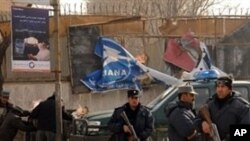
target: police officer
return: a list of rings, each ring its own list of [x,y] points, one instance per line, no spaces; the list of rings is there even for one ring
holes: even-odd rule
[[[154,120],[152,116],[152,113],[144,106],[139,102],[139,98],[141,95],[139,91],[137,90],[128,90],[127,93],[128,98],[128,102],[122,106],[115,109],[111,118],[109,122],[108,123],[110,130],[114,133],[111,140],[120,141],[132,141],[133,139],[132,132],[129,128],[124,119],[122,117],[120,113],[125,112],[136,133],[136,134],[140,140],[141,141],[145,141],[150,138],[151,135],[153,131],[154,125]]]
[[[229,77],[225,76],[218,78],[215,84],[216,90],[216,94],[207,102],[212,122],[216,124],[219,134],[221,140],[229,141],[230,125],[233,124],[250,124],[250,122],[249,103],[241,97],[241,96],[238,92],[234,92],[232,89],[232,79]],[[208,123],[209,122],[203,121],[202,124],[202,129],[204,133],[211,134],[211,129]]]
[[[198,140],[198,128],[199,120],[196,116],[196,115],[193,111],[192,106],[193,108],[193,101],[195,100],[195,96],[199,94],[198,93],[194,91],[193,87],[190,85],[186,86],[179,86],[178,91],[178,95],[179,101],[168,104],[165,110],[166,116],[167,116],[168,128],[168,133],[169,141],[179,141]]]

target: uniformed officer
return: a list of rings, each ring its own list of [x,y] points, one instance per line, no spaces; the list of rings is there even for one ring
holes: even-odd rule
[[[154,120],[152,116],[152,113],[144,106],[139,102],[139,98],[142,94],[137,90],[128,90],[127,93],[128,98],[128,102],[122,106],[115,109],[111,118],[109,122],[108,123],[110,130],[114,133],[111,139],[111,140],[120,141],[130,141],[134,140],[134,137],[131,130],[124,120],[121,115],[122,112],[125,112],[136,133],[136,134],[140,140],[141,141],[145,141],[150,138],[151,135],[153,131],[154,125]]]
[[[240,93],[232,90],[232,80],[231,78],[227,76],[223,76],[223,77],[218,78],[215,84],[216,89],[216,93],[207,103],[211,118],[212,122],[216,124],[217,126],[218,132],[221,140],[229,141],[230,134],[230,125],[235,124],[250,124],[250,112],[249,103],[243,98],[242,98]],[[208,123],[208,122],[204,121],[203,120],[202,125],[203,132],[208,133],[206,134],[211,134],[211,128]]]
[[[200,123],[199,117],[198,119],[193,111],[195,111],[192,109],[193,105],[193,101],[195,100],[195,96],[199,94],[198,93],[194,91],[193,87],[190,85],[186,86],[180,86],[178,89],[178,95],[179,101],[172,103],[168,104],[165,110],[168,124],[168,133],[169,141],[189,141],[187,140],[197,141],[198,139],[198,126]]]

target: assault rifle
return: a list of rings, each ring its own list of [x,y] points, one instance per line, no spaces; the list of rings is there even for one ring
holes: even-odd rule
[[[212,134],[211,132],[210,136],[213,140],[214,141],[221,141],[218,131],[216,124],[213,123],[211,119],[210,114],[208,109],[208,105],[206,104],[202,106],[199,111],[201,115],[201,116],[204,120],[208,122],[209,125],[212,130],[211,129]]]
[[[137,135],[135,131],[133,126],[128,119],[128,118],[125,112],[123,111],[121,114],[121,116],[124,120],[128,126],[132,134],[133,140],[134,141],[140,141],[140,140]]]

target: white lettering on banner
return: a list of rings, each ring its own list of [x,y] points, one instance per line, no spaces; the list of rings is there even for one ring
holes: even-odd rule
[[[108,69],[110,70],[104,70],[104,71],[103,75],[106,76],[123,76],[127,75],[127,74],[126,70],[122,69],[124,70],[114,70]]]

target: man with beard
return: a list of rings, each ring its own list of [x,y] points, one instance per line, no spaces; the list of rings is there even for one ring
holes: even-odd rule
[[[179,101],[172,103],[171,103],[167,106],[165,110],[167,118],[168,126],[168,133],[169,141],[189,141],[187,140],[197,141],[198,139],[198,130],[199,120],[196,116],[196,114],[192,111],[195,111],[191,108],[193,107],[193,101],[195,100],[195,96],[199,94],[198,93],[194,91],[193,87],[191,86],[180,86],[178,89],[178,95]]]
[[[113,114],[109,122],[108,121],[108,125],[110,129],[114,134],[110,140],[119,141],[134,141],[136,140],[145,141],[149,139],[153,131],[154,125],[154,120],[152,116],[152,114],[145,106],[141,105],[139,101],[139,97],[141,96],[140,92],[137,90],[128,90],[127,93],[128,98],[128,102],[122,106],[115,109]],[[121,115],[124,111],[125,112],[127,116],[129,121],[134,128],[135,132],[139,139],[135,139],[132,135],[132,132]]]

